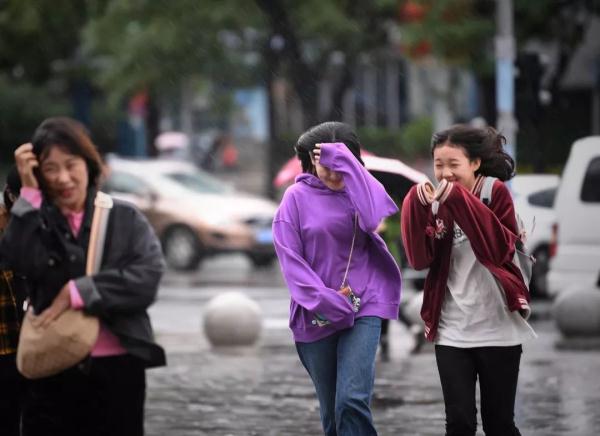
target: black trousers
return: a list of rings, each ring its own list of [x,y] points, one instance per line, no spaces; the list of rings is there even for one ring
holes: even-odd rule
[[[485,436],[521,436],[514,422],[514,409],[522,345],[502,347],[457,348],[448,346],[436,345],[435,352],[444,398],[446,417],[446,436],[475,436],[477,427],[476,382],[479,378],[482,422]]]
[[[24,387],[24,379],[18,372],[16,366],[16,354],[11,354],[7,355],[0,355],[0,436],[20,436],[21,405],[22,404]]]
[[[55,376],[27,382],[27,392],[23,414],[23,436],[143,436],[144,430],[145,371],[142,361],[130,355],[90,358],[85,368],[75,367],[66,370]]]

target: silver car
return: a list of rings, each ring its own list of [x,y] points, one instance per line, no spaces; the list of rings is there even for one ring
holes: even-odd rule
[[[155,230],[161,241],[165,257],[169,266],[177,270],[194,270],[204,257],[223,252],[241,252],[246,254],[255,266],[269,265],[275,257],[271,227],[272,220],[277,207],[275,203],[267,199],[240,192],[187,162],[150,159],[139,160],[112,157],[107,160],[109,174],[101,189],[117,198],[134,203],[145,215]]]

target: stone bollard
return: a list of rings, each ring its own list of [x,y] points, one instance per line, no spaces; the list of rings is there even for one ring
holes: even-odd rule
[[[417,292],[410,296],[410,300],[406,303],[405,310],[405,315],[408,321],[413,325],[419,326],[423,325],[423,321],[420,314],[424,295],[422,291],[421,292]]]
[[[554,302],[553,309],[554,317],[558,328],[564,338],[556,344],[558,348],[567,349],[597,349],[600,345],[600,289],[589,288],[591,289],[577,289],[571,290],[559,295]]]
[[[254,344],[260,335],[262,327],[262,315],[260,306],[246,295],[240,292],[227,292],[218,295],[212,298],[207,305],[204,314],[204,330],[210,343],[214,346],[246,346]]]

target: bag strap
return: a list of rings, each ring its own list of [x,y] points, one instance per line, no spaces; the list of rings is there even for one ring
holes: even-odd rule
[[[104,245],[109,215],[110,211],[113,206],[113,200],[111,196],[98,190],[94,202],[94,210],[92,220],[90,236],[87,253],[86,264],[86,274],[91,275],[99,271],[104,251]]]
[[[497,179],[496,177],[486,176],[483,182],[479,197],[482,202],[487,206],[491,205],[492,197],[493,185]]]
[[[493,186],[497,178],[490,176],[486,176],[483,182],[479,197],[484,204],[489,207],[491,203]],[[516,249],[521,251],[525,251],[525,246],[521,237],[521,233],[523,226],[522,221],[518,215],[516,215],[517,224],[519,232],[519,236],[515,242]]]
[[[343,288],[347,283],[347,277],[353,253],[355,242],[356,235],[357,231],[358,213],[355,213],[354,220],[354,226],[352,242],[348,260],[343,279],[340,288]]]

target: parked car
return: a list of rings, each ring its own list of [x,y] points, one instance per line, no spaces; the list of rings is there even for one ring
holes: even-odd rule
[[[271,228],[271,224],[277,205],[272,201],[238,191],[187,162],[164,160],[132,160],[112,157],[107,160],[109,168],[109,176],[101,189],[115,197],[132,202],[145,214],[161,241],[165,257],[169,266],[177,270],[194,270],[203,257],[224,252],[241,252],[246,254],[255,266],[269,265],[275,257]]]
[[[530,289],[533,295],[541,297],[547,295],[547,277],[550,255],[549,250],[552,237],[552,228],[556,221],[556,216],[553,206],[557,190],[560,180],[559,176],[550,174],[532,174],[528,175],[517,175],[511,181],[511,190],[513,194],[515,209],[525,228],[527,238],[526,245],[529,251],[536,259],[533,269]]]
[[[577,287],[588,287],[593,290],[599,280],[600,266],[600,136],[582,138],[573,144],[562,176],[555,203],[557,222],[554,228],[554,240],[550,252],[552,256],[548,278],[548,292],[552,295]]]

